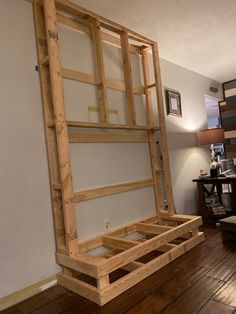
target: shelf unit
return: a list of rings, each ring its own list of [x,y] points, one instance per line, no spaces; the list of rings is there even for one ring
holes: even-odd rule
[[[56,241],[57,261],[63,268],[63,272],[58,275],[58,282],[63,286],[101,305],[106,303],[201,242],[205,236],[197,230],[202,221],[200,217],[175,215],[169,165],[159,60],[157,43],[130,30],[110,21],[66,0],[34,0],[34,8],[37,44],[43,102],[43,106],[51,186],[52,205],[54,218],[54,230]],[[118,143],[137,143],[146,142],[149,146],[152,177],[78,192],[73,190],[71,165],[69,150],[70,143]],[[75,203],[141,188],[149,186],[153,187],[156,210],[155,216],[133,223],[83,242],[78,241],[77,232]],[[87,34],[92,38],[96,62],[96,76],[61,67],[57,23]],[[97,86],[100,118],[99,123],[66,120],[62,78],[68,78]],[[108,80],[105,75],[102,41],[120,48],[123,61],[124,81]],[[107,95],[107,88],[125,91],[127,110],[127,125],[113,124],[109,123],[109,107]],[[142,61],[144,86],[134,87],[132,79],[130,53],[138,54]],[[147,126],[137,126],[134,101],[134,94],[143,95],[146,101]],[[152,89],[156,91],[159,126],[154,124],[154,114],[151,93]],[[152,55],[155,82],[150,82],[148,54]],[[113,275],[120,268],[126,272],[123,277],[114,280]],[[142,257],[154,252],[156,256],[146,263],[142,262]],[[94,255],[93,250],[101,247],[106,248],[106,253]],[[82,132],[90,129],[96,130],[95,134]],[[160,155],[157,149],[156,140],[160,143]],[[129,237],[134,234],[139,235],[131,241]],[[102,130],[112,131],[112,133],[101,133]],[[169,205],[165,206],[164,197]],[[165,193],[161,187],[163,181]],[[141,134],[133,133],[142,130]]]
[[[232,158],[234,159],[234,163],[236,166],[236,79],[223,83],[223,90],[224,100],[219,102],[219,103],[222,125],[225,131],[224,136],[225,134],[225,148],[226,158]]]

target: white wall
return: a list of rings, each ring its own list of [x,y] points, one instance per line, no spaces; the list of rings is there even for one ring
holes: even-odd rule
[[[23,1],[15,0],[0,0],[0,36],[1,40],[0,59],[0,141],[1,145],[0,162],[0,273],[0,297],[4,296],[56,273],[59,268],[56,264],[54,254],[55,250],[49,188],[49,183],[42,114],[39,79],[38,74],[34,69],[36,58],[34,27],[31,5]]]
[[[218,98],[222,97],[221,91],[214,93],[208,91],[212,81],[210,78],[205,77],[169,62],[165,60],[161,60],[161,70],[163,87],[172,89],[181,93],[182,109],[183,118],[169,115],[166,120],[168,135],[168,139],[170,158],[170,163],[175,203],[176,209],[178,213],[183,213],[187,214],[196,212],[197,208],[196,193],[196,184],[192,182],[192,178],[198,178],[200,169],[206,169],[209,174],[210,153],[208,148],[198,147],[196,135],[196,131],[207,128],[207,116],[205,104],[205,95],[209,95]]]
[[[0,161],[1,165],[0,172],[1,199],[0,214],[0,249],[1,253],[0,264],[1,273],[0,290],[0,297],[8,294],[56,273],[60,268],[56,265],[54,255],[54,241],[50,199],[48,174],[38,73],[34,71],[34,66],[37,61],[35,45],[34,25],[31,5],[23,1],[15,0],[0,0],[0,38],[4,38],[4,43],[0,51],[0,97],[1,105],[0,126],[1,148]],[[206,116],[204,102],[204,94],[208,94],[210,80],[192,72],[162,60],[161,64],[163,81],[164,85],[181,92],[183,109],[183,118],[167,117],[167,121],[171,163],[171,170],[177,211],[193,212],[195,208],[195,187],[190,180],[198,175],[200,168],[206,168],[208,164],[208,152],[196,147],[195,130],[206,124]],[[92,147],[81,143],[81,151],[75,145],[71,145],[72,157],[72,165],[75,172],[79,171],[83,174],[74,178],[74,184],[84,188],[90,186],[87,180],[92,181],[93,185],[108,184],[115,183],[126,179],[128,172],[132,179],[150,177],[150,169],[145,162],[148,158],[148,149],[145,144],[127,144],[117,145],[111,150],[107,149],[109,160],[105,160],[100,156],[105,147],[96,145]],[[137,191],[128,192],[121,201],[121,195],[114,195],[111,202],[106,198],[82,204],[78,211],[78,226],[80,238],[86,238],[104,229],[104,217],[112,220],[113,227],[154,213],[153,193],[150,188]],[[102,181],[98,182],[96,174],[102,169],[104,163],[111,165],[110,159],[118,163],[128,163],[121,173],[118,166],[115,170],[116,178],[110,177],[101,177]],[[90,162],[89,172],[85,169],[89,163],[88,156],[96,156],[100,169]],[[115,107],[117,99],[123,99],[121,95],[112,95]],[[80,165],[77,164],[76,157],[79,157]],[[91,93],[92,100],[95,95]],[[139,105],[142,106],[139,98]],[[109,175],[113,172],[109,170]]]

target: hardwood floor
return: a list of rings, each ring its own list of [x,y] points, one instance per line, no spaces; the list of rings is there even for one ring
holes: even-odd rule
[[[55,313],[74,314],[72,313],[87,314],[145,314],[172,313],[191,314],[195,313],[204,314],[221,314],[236,313],[236,243],[226,244],[222,243],[220,231],[214,226],[201,228],[205,232],[206,240],[201,244],[138,284],[107,304],[101,307],[61,287],[57,286],[47,290],[17,305],[2,312],[6,314],[16,314],[29,313],[38,314],[45,313],[50,314]]]

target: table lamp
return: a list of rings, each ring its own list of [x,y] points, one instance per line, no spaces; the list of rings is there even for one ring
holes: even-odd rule
[[[216,158],[215,153],[214,144],[220,144],[224,143],[224,129],[222,128],[215,128],[213,129],[209,129],[203,130],[198,132],[197,137],[198,135],[198,142],[200,146],[210,145],[211,155],[211,176],[213,177],[217,177],[217,173],[219,168],[219,165]]]

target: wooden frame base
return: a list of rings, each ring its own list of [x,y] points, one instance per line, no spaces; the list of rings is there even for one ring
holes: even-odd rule
[[[58,283],[67,288],[96,303],[101,306],[108,302],[136,284],[183,254],[204,240],[204,234],[197,229],[202,222],[202,217],[181,215],[174,215],[172,216],[161,216],[161,222],[158,222],[158,216],[154,217],[129,225],[82,243],[79,245],[80,253],[72,257],[57,253],[57,260],[59,264],[63,265],[64,271],[58,275]],[[126,271],[123,277],[113,281],[111,273],[119,269]],[[107,248],[107,252],[102,254],[92,255],[94,250],[100,247]],[[141,259],[151,253],[151,260],[144,263]],[[135,239],[129,240],[127,239],[135,235]]]

